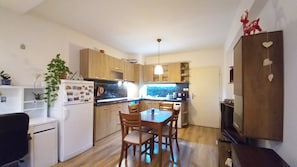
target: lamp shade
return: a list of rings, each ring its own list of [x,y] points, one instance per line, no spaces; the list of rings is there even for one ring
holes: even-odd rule
[[[154,74],[159,75],[163,74],[163,69],[161,65],[156,65],[154,69]]]

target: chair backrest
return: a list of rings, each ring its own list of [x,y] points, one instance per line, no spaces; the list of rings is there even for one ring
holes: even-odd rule
[[[173,113],[170,120],[169,125],[170,126],[169,133],[170,135],[172,132],[172,128],[176,129],[177,132],[178,126],[177,128],[178,122],[178,118],[180,110],[172,110]]]
[[[140,131],[139,129],[141,129],[141,120],[141,116],[139,112],[137,113],[122,113],[120,110],[119,113],[121,125],[122,138],[123,140],[125,136],[128,135],[130,131],[134,129],[138,129],[138,130],[140,135],[140,141],[142,141],[141,136],[141,130]]]
[[[163,103],[159,103],[159,109],[162,110],[169,110],[173,111],[173,103],[165,103],[161,102]]]
[[[130,105],[128,106],[129,112],[130,113],[136,113],[140,112],[140,105],[138,104],[133,104],[135,105]]]
[[[174,108],[173,112],[172,119],[174,123],[174,127],[178,128],[177,127],[178,118],[180,110],[175,110]]]
[[[4,165],[4,164],[18,160],[24,157],[28,152],[28,147],[29,143],[28,142],[28,136],[29,116],[25,113],[12,113],[10,114],[4,114],[0,115],[0,166]]]

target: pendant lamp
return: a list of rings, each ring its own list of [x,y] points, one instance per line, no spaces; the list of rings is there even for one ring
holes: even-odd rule
[[[160,46],[161,38],[159,38],[157,39],[158,45],[158,63],[155,67],[154,69],[154,73],[155,75],[159,75],[163,74],[163,68],[160,64]]]

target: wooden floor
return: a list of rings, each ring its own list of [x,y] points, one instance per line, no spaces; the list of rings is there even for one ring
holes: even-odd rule
[[[169,148],[167,149],[163,146],[163,158],[162,167],[218,167],[218,151],[216,143],[219,133],[219,129],[202,127],[198,126],[190,126],[187,128],[183,128],[178,130],[180,152],[177,151],[175,143],[173,143],[175,162],[170,161],[170,155]],[[117,167],[119,161],[121,145],[121,136],[120,131],[114,134],[97,142],[94,147],[76,157],[73,158],[65,162],[56,164],[54,167],[94,167]],[[158,149],[156,143],[152,162],[149,156],[142,155],[142,159],[141,166],[154,167],[158,165],[158,160],[157,155]],[[136,167],[138,162],[137,159],[137,152],[134,158],[133,154],[132,149],[130,147],[127,160],[122,160],[122,167]]]

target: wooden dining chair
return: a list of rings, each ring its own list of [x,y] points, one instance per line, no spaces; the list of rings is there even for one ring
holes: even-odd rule
[[[172,160],[174,162],[173,148],[172,145],[173,140],[175,140],[178,151],[179,153],[180,149],[179,148],[177,134],[178,136],[178,128],[177,126],[178,122],[178,118],[180,110],[172,110],[173,113],[170,119],[169,124],[168,124],[162,128],[162,136],[158,136],[159,137],[165,138],[165,142],[161,143],[164,144],[166,144],[165,145],[170,147],[170,151]],[[156,138],[158,133],[156,132],[158,131],[153,131],[153,133],[155,137]]]
[[[124,156],[126,160],[127,159],[128,147],[132,145],[136,145],[139,146],[139,155],[138,166],[141,166],[141,158],[142,154],[146,154],[149,149],[149,153],[151,160],[152,158],[154,141],[154,137],[153,134],[148,133],[141,130],[134,130],[134,128],[141,129],[142,125],[141,124],[141,117],[140,113],[123,113],[119,111],[120,120],[121,124],[122,142],[121,153],[120,157],[119,166],[120,167]],[[143,144],[144,146],[144,151],[142,148]]]
[[[132,104],[134,105],[130,105],[128,106],[129,112],[130,113],[136,113],[140,112],[140,105],[138,104]]]
[[[159,103],[159,109],[162,110],[168,110],[173,111],[173,103],[166,103],[163,102]]]

